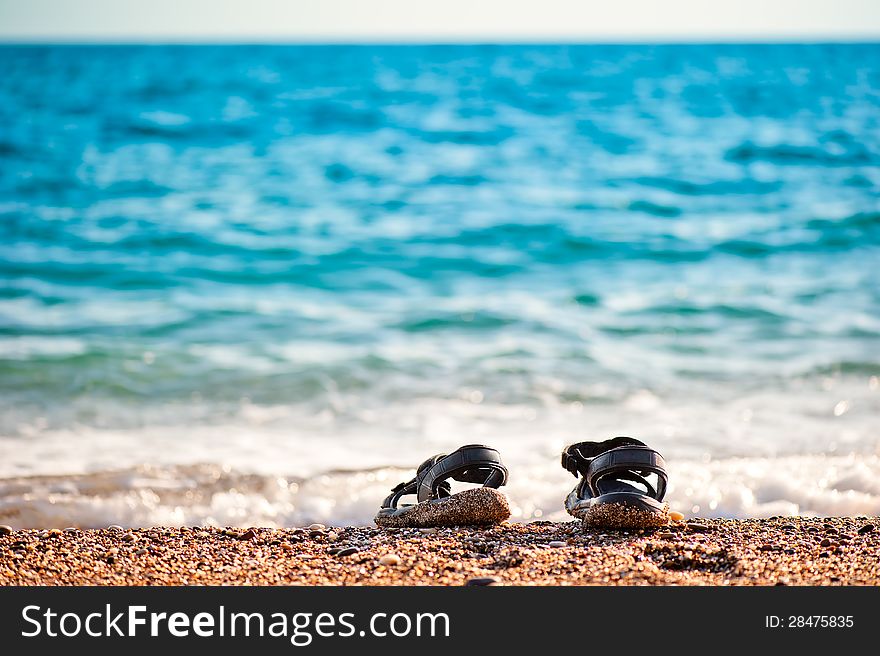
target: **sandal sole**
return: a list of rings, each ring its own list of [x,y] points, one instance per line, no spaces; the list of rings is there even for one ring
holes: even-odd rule
[[[400,528],[423,528],[449,526],[488,525],[501,523],[510,517],[510,508],[506,496],[494,488],[475,488],[460,492],[446,498],[427,501],[416,505],[380,512],[374,519],[377,526]]]
[[[653,528],[667,525],[670,521],[668,504],[656,500],[648,496],[622,492],[610,493],[589,499],[578,498],[575,489],[566,500],[566,510],[573,516],[581,519],[584,527],[597,528]]]

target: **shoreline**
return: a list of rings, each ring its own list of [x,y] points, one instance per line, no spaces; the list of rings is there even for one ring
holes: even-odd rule
[[[746,520],[691,518],[656,529],[632,530],[584,529],[579,521],[426,529],[384,529],[373,527],[236,528],[182,527],[177,528],[20,530],[0,535],[0,585],[585,585],[880,585],[880,517],[778,517]]]

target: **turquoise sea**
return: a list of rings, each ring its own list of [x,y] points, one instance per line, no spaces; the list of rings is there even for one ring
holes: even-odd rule
[[[725,516],[880,514],[880,44],[818,45],[664,46],[0,46],[0,523],[18,526],[368,523],[385,493],[427,456],[476,441],[497,446],[508,461],[515,520],[564,519],[562,500],[575,481],[558,464],[559,450],[569,442],[631,434],[660,449],[671,466],[670,504],[687,514]]]

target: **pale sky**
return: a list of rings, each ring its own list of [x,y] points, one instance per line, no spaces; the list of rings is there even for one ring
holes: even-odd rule
[[[590,41],[880,40],[880,0],[304,0],[0,0],[0,40],[6,41],[341,42],[407,42]]]

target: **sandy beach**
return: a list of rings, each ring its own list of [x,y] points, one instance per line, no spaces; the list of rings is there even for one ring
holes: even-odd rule
[[[880,585],[880,519],[871,517],[841,518],[782,517],[750,520],[690,519],[657,529],[632,531],[584,530],[579,522],[512,524],[484,528],[410,529],[382,529],[371,527],[238,528],[234,529],[187,527],[125,530],[117,527],[95,530],[66,529],[5,531],[0,536],[0,583],[7,585],[809,585]]]

